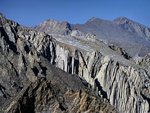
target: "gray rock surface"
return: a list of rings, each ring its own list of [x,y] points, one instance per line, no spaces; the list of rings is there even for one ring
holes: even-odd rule
[[[54,20],[46,20],[48,21],[43,21],[40,25],[35,27],[35,30],[42,31],[48,34],[57,34],[66,35],[70,34],[71,30],[71,27],[69,23],[65,21],[61,22],[58,22]]]
[[[76,36],[84,36],[85,38],[85,35],[91,33],[89,34],[95,35],[98,40],[102,40],[110,44],[112,44],[116,46],[118,46],[124,49],[129,55],[133,57],[144,56],[150,52],[150,28],[147,27],[131,20],[127,18],[123,17],[118,18],[113,21],[110,21],[97,18],[94,18],[96,17],[90,19],[84,24],[70,24],[68,23],[64,24],[64,22],[59,22],[53,21],[47,20],[49,21],[45,21],[38,26],[35,27],[35,30],[42,31],[43,31],[49,34],[69,35]]]
[[[102,98],[98,96],[96,92],[89,88],[87,88],[91,86],[87,82],[76,75],[72,75],[59,69],[51,64],[60,64],[61,60],[56,61],[56,46],[57,44],[57,52],[61,49],[55,39],[48,35],[44,33],[33,31],[32,29],[24,27],[19,25],[15,22],[8,20],[1,14],[0,17],[0,78],[0,112],[3,113],[47,113],[54,112],[52,113],[73,112],[89,112],[112,113],[110,112],[116,113],[115,108]]]
[[[150,40],[150,28],[147,27],[138,23],[131,20],[125,17],[121,17],[114,20],[114,22],[118,24],[120,27],[129,32],[133,34],[137,34],[139,37],[144,38],[147,40]]]
[[[35,31],[32,29],[21,26],[14,22],[6,19],[1,15],[0,18],[0,57],[0,97],[1,101],[0,105],[2,110],[8,112],[8,111],[21,112],[25,110],[21,108],[26,108],[31,101],[32,106],[34,101],[34,112],[47,112],[47,110],[55,112],[62,112],[65,108],[66,112],[69,112],[86,112],[106,112],[117,111],[120,113],[148,113],[150,110],[149,104],[150,106],[150,91],[149,87],[150,83],[149,78],[150,76],[146,67],[134,62],[132,58],[126,57],[126,53],[123,52],[122,49],[108,45],[102,41],[98,40],[92,35],[83,38],[72,36],[53,35],[53,36],[40,32]],[[51,109],[47,107],[51,104],[48,103],[52,92],[54,92],[52,96],[56,94],[59,98],[61,94],[63,96],[60,98],[65,99],[62,107],[61,101],[58,101],[57,96],[54,96],[54,100]],[[71,97],[75,95],[74,99],[69,99],[66,97]],[[87,86],[93,90],[93,93],[86,87]],[[69,38],[73,40],[72,41],[65,41]],[[10,99],[13,98],[17,95],[14,101]],[[90,98],[85,98],[87,94]],[[71,89],[74,91],[67,90],[65,89]],[[67,95],[67,91],[69,92],[69,96]],[[89,103],[97,103],[96,105]],[[70,105],[73,101],[74,104]],[[80,102],[79,106],[76,105]],[[61,40],[62,37],[65,40]],[[76,106],[73,109],[72,106]],[[95,97],[90,97],[93,95]],[[102,99],[104,101],[99,101]],[[105,106],[103,109],[103,104]],[[11,32],[9,29],[10,26]],[[76,44],[73,42],[76,41]],[[111,107],[109,103],[112,105]],[[61,71],[64,70],[65,72]]]
[[[139,65],[135,64],[132,59],[130,60],[128,59],[132,58],[123,50],[113,45],[109,45],[109,46],[101,41],[100,41],[95,38],[88,39],[87,37],[76,36],[75,40],[74,38],[70,36],[65,41],[66,35],[65,37],[56,35],[53,37],[57,40],[67,44],[72,45],[77,48],[82,49],[83,45],[85,45],[89,48],[90,46],[90,49],[85,49],[79,51],[79,50],[73,53],[71,52],[75,50],[66,49],[67,45],[62,47],[60,52],[56,54],[56,62],[58,61],[60,63],[56,63],[57,68],[58,67],[68,72],[77,74],[84,79],[89,83],[92,85],[93,89],[97,90],[103,98],[105,98],[122,113],[122,112],[127,113],[145,113],[149,112],[149,89],[146,88],[149,87],[149,75],[147,70]],[[116,25],[116,23],[113,23],[109,21],[100,20],[96,18],[92,18],[94,19],[89,20],[86,24],[90,24],[92,26],[93,24],[98,26],[97,21],[103,26],[105,25],[110,26],[110,24],[116,28],[120,29],[120,26]],[[88,26],[84,25],[83,29],[84,31],[88,32]],[[114,32],[113,28],[109,28],[110,32],[114,33]],[[78,41],[77,45],[74,45],[73,41]],[[144,95],[143,90],[148,90]],[[72,40],[72,42],[68,43],[68,39]],[[71,64],[70,61],[70,55],[71,57]],[[77,71],[73,69],[77,69],[79,71]],[[87,29],[84,29],[86,27],[87,28]],[[80,46],[79,45],[82,45],[82,47]],[[93,41],[90,40],[93,39]],[[74,54],[74,56],[71,55]],[[118,34],[113,34],[116,35]]]

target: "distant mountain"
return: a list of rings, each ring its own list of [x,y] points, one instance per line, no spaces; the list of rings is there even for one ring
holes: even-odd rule
[[[133,57],[138,56],[143,56],[150,52],[150,28],[147,27],[131,20],[125,17],[121,17],[116,19],[113,21],[105,20],[93,17],[94,18],[89,19],[85,24],[70,24],[66,22],[58,22],[50,20],[46,21],[45,21],[35,28],[35,29],[39,31],[43,31],[49,34],[55,34],[68,35],[73,33],[74,34],[78,34],[78,37],[81,33],[81,35],[90,33],[97,36],[95,38],[103,40],[108,43],[118,46],[122,48]],[[74,31],[79,31],[77,32],[74,33]]]
[[[118,24],[120,27],[129,32],[133,34],[135,33],[136,34],[140,37],[144,38],[148,40],[150,40],[150,28],[147,27],[143,25],[133,21],[125,17],[121,17],[114,20],[114,22]]]
[[[58,22],[54,20],[49,20],[42,22],[40,25],[35,27],[35,30],[41,31],[49,34],[57,34],[66,35],[70,33],[71,31],[70,24],[67,22],[66,21]]]
[[[103,20],[98,18],[91,18],[93,19],[89,19],[85,24],[81,24],[73,25],[73,28],[76,29],[77,29],[82,32],[87,33],[89,32],[95,34],[98,39],[102,39],[109,43],[111,43],[120,47],[124,49],[132,56],[137,56],[135,55],[143,56],[148,53],[150,52],[150,43],[148,39],[149,38],[148,35],[144,35],[145,33],[143,29],[150,29],[126,18],[125,19],[124,23],[122,23],[123,18],[119,18],[114,20],[114,21]],[[149,31],[147,34],[150,33]],[[132,30],[132,31],[130,30],[131,28]],[[137,29],[140,28],[142,29]]]

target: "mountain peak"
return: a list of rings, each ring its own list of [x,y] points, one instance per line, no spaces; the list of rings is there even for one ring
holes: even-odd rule
[[[89,19],[85,24],[90,23],[95,23],[103,21],[106,21],[104,20],[99,18],[93,17]]]
[[[43,31],[48,34],[57,34],[66,35],[70,33],[71,32],[71,28],[70,24],[66,21],[57,21],[52,19],[48,19],[50,20],[43,21],[40,25],[35,27],[35,30],[42,31],[43,33]]]
[[[100,18],[93,17],[91,18],[86,22],[94,21]]]
[[[114,18],[114,22],[119,23],[123,23],[121,24],[125,23],[129,23],[127,22],[132,21],[126,17],[120,17],[115,19]]]
[[[1,13],[0,14],[0,23],[4,23],[5,19],[6,20],[4,15]]]
[[[51,19],[49,19],[44,21],[40,24],[42,25],[43,24],[52,24],[50,25],[59,24],[65,25],[70,24],[66,21],[58,21]]]

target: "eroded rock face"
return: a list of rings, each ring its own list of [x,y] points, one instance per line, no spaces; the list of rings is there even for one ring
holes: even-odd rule
[[[72,72],[77,74],[81,77],[82,77],[89,83],[90,83],[95,90],[99,91],[100,95],[104,98],[108,99],[111,104],[113,105],[121,112],[131,113],[138,112],[142,113],[149,112],[149,97],[145,95],[149,95],[149,93],[143,93],[143,90],[150,90],[146,88],[149,87],[149,76],[146,70],[143,69],[133,63],[126,63],[129,62],[123,59],[122,61],[118,61],[108,56],[103,56],[103,54],[97,51],[95,52],[85,52],[70,50],[69,48],[63,47],[58,47],[61,49],[57,49],[56,49],[56,62],[60,62],[55,64],[57,65],[56,66],[68,72],[72,73]],[[62,54],[60,56],[57,52],[57,50]],[[77,71],[71,71],[75,69],[79,70]],[[56,48],[58,48],[57,44]],[[74,52],[74,56],[72,56],[73,54]],[[71,70],[70,68],[66,67],[71,67]],[[129,58],[128,55],[127,58]],[[70,59],[71,56],[71,61]]]
[[[114,51],[107,45],[103,43],[96,42],[80,41],[84,44],[86,44],[92,48],[91,50],[85,50],[79,47],[75,47],[64,43],[60,43],[50,36],[46,34],[41,32],[37,32],[31,29],[20,26],[15,23],[5,19],[4,17],[1,17],[1,21],[2,20],[0,29],[1,33],[1,40],[0,45],[1,55],[0,59],[1,65],[0,69],[1,73],[0,95],[2,100],[1,102],[2,108],[7,108],[4,110],[14,110],[14,112],[25,110],[18,106],[22,105],[28,108],[27,104],[31,99],[31,103],[37,105],[32,108],[36,112],[47,112],[48,109],[52,112],[68,112],[84,112],[89,110],[89,112],[97,112],[111,112],[113,108],[104,110],[106,109],[101,110],[101,107],[95,107],[97,106],[101,106],[100,101],[97,97],[91,97],[89,92],[88,94],[85,89],[86,86],[90,87],[96,93],[115,107],[115,109],[121,113],[148,113],[150,108],[149,107],[150,103],[149,96],[150,96],[149,89],[149,75],[147,70],[122,56],[115,51]],[[62,99],[66,98],[63,105],[59,100],[55,97],[51,108],[49,108],[49,99],[56,94],[63,94]],[[20,97],[14,103],[10,104],[10,98],[14,96],[21,91]],[[75,75],[70,75],[62,71],[56,70],[54,66],[55,66],[71,74],[77,74]],[[51,94],[54,89],[55,85],[59,92]],[[93,103],[97,103],[98,105],[89,104],[89,100]],[[73,92],[70,90],[62,90],[64,89],[71,89],[75,91]],[[44,101],[44,108],[40,103]],[[69,96],[74,97],[69,100],[68,99]],[[40,81],[39,78],[46,78]],[[87,100],[86,95],[90,95]],[[80,80],[80,78],[84,79],[85,81]],[[73,100],[74,104],[70,104]],[[88,101],[83,102],[84,99]],[[67,85],[63,82],[67,82]],[[81,103],[78,106],[77,103]],[[81,91],[84,89],[86,91]],[[42,91],[45,93],[40,93]],[[6,27],[9,26],[10,28]]]
[[[53,66],[54,65],[58,65],[62,66],[61,61],[64,61],[58,58],[60,57],[65,58],[66,52],[64,55],[59,52],[61,49],[60,45],[50,36],[40,32],[32,31],[34,30],[19,25],[15,22],[8,20],[2,15],[0,15],[0,112],[3,113],[35,113],[47,113],[52,112],[56,113],[63,112],[101,112],[108,113],[112,112],[116,113],[116,110],[106,101],[103,98],[99,97],[97,93],[88,88],[89,84],[85,81],[76,75],[71,75]],[[62,48],[62,53],[65,51]]]
[[[137,59],[137,64],[138,64],[142,67],[147,70],[148,74],[150,74],[150,54],[147,54],[145,57],[141,58],[140,57],[138,61]]]
[[[18,105],[14,105],[17,107],[11,107],[13,108],[8,110],[11,112],[17,113],[21,112],[24,113],[28,112],[35,113],[47,113],[52,112],[56,113],[69,112],[73,112],[77,113],[82,112],[110,112],[115,113],[114,109],[108,104],[106,103],[104,103],[104,101],[94,96],[90,95],[89,96],[89,92],[82,90],[77,91],[73,91],[69,89],[63,89],[59,87],[57,83],[53,84],[50,81],[40,80],[32,84],[31,84],[18,101]]]

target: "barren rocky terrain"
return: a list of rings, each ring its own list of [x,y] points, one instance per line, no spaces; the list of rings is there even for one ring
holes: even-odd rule
[[[70,25],[67,22],[59,23],[49,20],[50,23],[45,25],[52,25],[52,22],[60,27],[62,31],[58,30],[55,31],[56,27],[52,26],[48,29],[43,27],[41,31],[39,26],[35,28],[29,28],[22,26],[15,22],[7,19],[0,13],[0,112],[5,113],[62,113],[105,113],[146,113],[150,112],[150,83],[149,79],[150,75],[149,70],[149,54],[142,58],[135,60],[132,55],[128,54],[125,50],[113,44],[110,44],[100,39],[95,35],[91,33],[86,33],[79,30],[72,30]],[[119,20],[117,20],[115,26],[120,25]],[[140,36],[144,34],[136,34]],[[94,21],[92,19],[88,22]]]
[[[98,40],[103,40],[104,42],[118,46],[124,49],[130,56],[135,57],[144,56],[150,52],[150,28],[147,27],[129,19],[125,17],[116,18],[114,21],[105,20],[98,18],[92,17],[94,18],[89,19],[85,24],[69,24],[69,23],[64,21],[60,22],[59,22],[52,20],[48,20],[43,22],[39,25],[35,27],[35,30],[42,31],[47,32],[45,33],[52,34],[67,35],[69,34],[75,36],[84,36],[88,34],[94,35]]]

